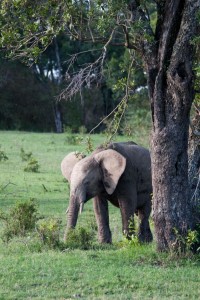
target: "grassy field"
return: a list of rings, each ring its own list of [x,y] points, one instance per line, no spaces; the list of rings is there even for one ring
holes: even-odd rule
[[[15,299],[114,299],[200,299],[200,257],[189,255],[178,259],[174,254],[161,254],[156,252],[155,242],[149,245],[129,245],[124,240],[121,233],[120,211],[110,205],[110,219],[113,236],[113,246],[99,246],[95,240],[88,250],[65,248],[61,250],[57,249],[38,248],[29,236],[16,238],[7,243],[0,240],[0,300]],[[60,163],[63,157],[68,153],[75,150],[85,151],[86,144],[72,145],[71,135],[63,134],[56,134],[50,133],[46,134],[19,132],[10,132],[0,131],[0,150],[7,154],[8,160],[0,162],[0,204],[2,210],[7,211],[19,200],[25,201],[31,198],[37,199],[40,213],[46,217],[59,218],[62,222],[61,237],[63,233],[66,218],[65,211],[68,205],[68,187],[60,172]],[[28,162],[22,161],[20,154],[22,147],[26,153],[32,151],[32,156],[38,161],[40,168],[38,173],[30,172],[23,172]],[[94,222],[94,217],[91,200],[85,205],[85,210],[78,221],[79,226],[88,226]],[[134,137],[134,141],[148,147],[148,139],[139,135]],[[103,136],[94,135],[92,139],[95,147],[104,140]],[[124,137],[119,137],[118,140],[128,140]],[[1,224],[0,235],[4,229]]]

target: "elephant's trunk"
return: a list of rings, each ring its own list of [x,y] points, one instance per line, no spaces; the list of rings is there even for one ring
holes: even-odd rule
[[[77,222],[79,211],[82,212],[84,203],[85,201],[85,193],[81,192],[78,196],[71,194],[70,198],[70,202],[67,215],[67,227],[65,233],[64,238],[65,242],[67,238],[67,234],[69,230],[75,228]]]
[[[77,222],[79,209],[80,206],[79,201],[78,202],[74,196],[71,196],[70,198],[70,202],[67,218],[67,229],[74,228],[75,228]]]

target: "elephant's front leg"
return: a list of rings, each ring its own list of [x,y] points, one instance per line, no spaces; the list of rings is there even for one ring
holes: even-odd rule
[[[94,210],[97,223],[98,227],[98,238],[100,243],[110,243],[112,242],[112,238],[110,229],[109,224],[108,202],[104,197],[96,196],[93,201]]]

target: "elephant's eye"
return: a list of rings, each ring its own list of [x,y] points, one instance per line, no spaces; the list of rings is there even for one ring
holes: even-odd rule
[[[87,186],[89,185],[89,180],[84,180],[84,185]]]

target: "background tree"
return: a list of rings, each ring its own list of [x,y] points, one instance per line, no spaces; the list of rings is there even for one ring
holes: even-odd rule
[[[0,99],[0,128],[10,130],[16,129],[19,130],[42,131],[50,131],[55,129],[53,111],[52,109],[53,97],[52,92],[48,84],[40,81],[33,71],[26,67],[21,62],[9,62],[4,60],[0,60],[1,65],[0,68],[0,77],[4,78],[0,87],[0,92],[1,96]]]
[[[56,100],[59,94],[66,85],[66,74],[68,67],[67,61],[71,58],[76,51],[85,53],[74,62],[70,75],[71,76],[79,70],[79,66],[95,59],[95,52],[92,52],[90,43],[86,45],[78,41],[72,41],[64,34],[59,34],[56,39],[57,41],[57,47],[55,47],[55,42],[48,46],[46,50],[40,54],[36,62],[32,62],[30,67],[24,65],[17,60],[7,60],[0,57],[0,79],[1,107],[0,112],[1,116],[0,129],[12,129],[38,131],[52,131],[61,132],[64,128],[71,127],[72,132],[78,132],[82,125],[89,131],[103,118],[113,110],[115,106],[120,100],[120,96],[113,98],[113,89],[114,83],[110,75],[103,79],[97,86],[95,82],[88,82],[82,87],[81,92],[74,95],[71,100],[67,102]],[[109,66],[109,74],[115,72],[115,78],[121,77],[121,68],[115,66],[111,63]],[[107,61],[111,60],[116,54],[115,48],[113,48]],[[96,132],[105,128],[105,124],[101,125]],[[121,61],[123,61],[123,51],[121,57]]]
[[[151,108],[153,126],[152,133],[152,162],[153,184],[153,199],[155,230],[159,250],[174,249],[180,246],[176,232],[185,237],[189,228],[193,229],[198,218],[193,218],[193,206],[191,202],[193,198],[190,193],[188,179],[188,138],[190,109],[194,98],[194,75],[193,71],[194,49],[193,39],[197,31],[197,21],[200,5],[200,0],[165,0],[147,1],[143,0],[125,1],[112,0],[106,1],[58,1],[40,1],[34,2],[26,0],[20,1],[3,1],[1,12],[1,35],[2,45],[23,59],[30,58],[35,59],[40,51],[46,47],[60,31],[64,31],[72,39],[83,41],[92,41],[101,52],[94,62],[81,68],[79,73],[74,74],[68,86],[61,95],[63,99],[71,96],[86,83],[93,73],[102,74],[103,67],[109,46],[113,45],[126,47],[141,57],[147,77],[148,90]],[[198,176],[199,163],[195,167],[196,176]],[[130,95],[130,90],[126,88],[126,94]]]

